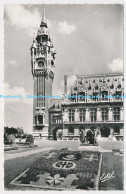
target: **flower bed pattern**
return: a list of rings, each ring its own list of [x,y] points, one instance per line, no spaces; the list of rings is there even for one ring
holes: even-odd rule
[[[11,184],[13,184],[25,186],[40,187],[48,189],[56,189],[60,190],[69,189],[71,189],[95,190],[96,188],[96,183],[98,179],[99,164],[100,162],[101,157],[101,153],[100,153],[96,151],[74,151],[66,149],[61,149],[63,150],[54,150],[46,153],[38,160],[25,172],[11,182]]]

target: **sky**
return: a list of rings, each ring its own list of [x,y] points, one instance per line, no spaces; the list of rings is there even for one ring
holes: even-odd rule
[[[69,74],[69,83],[72,83],[75,77],[73,74],[100,74],[116,72],[123,72],[123,6],[118,4],[108,5],[93,5],[89,4],[73,5],[50,5],[16,4],[18,5],[8,4],[4,6],[4,95],[22,95],[23,99],[6,99],[4,107],[4,126],[12,127],[22,127],[26,132],[32,133],[33,106],[32,103],[33,99],[25,99],[26,94],[33,95],[33,79],[31,71],[31,63],[30,48],[32,44],[34,35],[36,36],[42,17],[42,9],[45,8],[46,12],[46,18],[51,38],[52,38],[57,55],[56,59],[55,76],[53,84],[53,95],[63,94],[64,87],[63,84],[64,74]]]

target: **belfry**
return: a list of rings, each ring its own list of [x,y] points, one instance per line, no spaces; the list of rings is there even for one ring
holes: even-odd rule
[[[54,72],[56,53],[54,47],[49,34],[48,29],[47,23],[45,19],[45,11],[43,8],[42,18],[39,30],[38,30],[36,38],[34,38],[33,43],[31,47],[31,66],[34,83],[34,95],[38,98],[34,98],[33,107],[33,136],[43,137],[41,138],[44,139],[48,139],[48,135],[49,131],[48,132],[49,122],[49,115],[48,111],[50,107],[50,97],[48,96],[52,96],[52,87],[54,76]]]

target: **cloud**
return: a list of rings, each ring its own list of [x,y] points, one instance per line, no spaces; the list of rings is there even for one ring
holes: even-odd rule
[[[70,24],[66,21],[62,21],[64,22],[59,22],[58,27],[58,33],[65,35],[69,35],[73,33],[75,30],[76,32],[76,26],[74,24]]]
[[[18,66],[18,63],[16,61],[12,60],[11,60],[7,63],[10,65],[14,66]]]
[[[123,62],[119,57],[118,59],[114,59],[112,62],[112,63],[107,64],[109,71],[116,72],[123,72]]]
[[[31,36],[33,36],[33,33],[36,32],[39,27],[41,20],[41,15],[38,9],[36,8],[32,8],[31,10],[27,9],[24,5],[18,5],[10,4],[12,5],[7,4],[6,6],[5,4],[5,12],[9,20],[9,23],[13,26],[14,26],[18,29],[23,29],[27,30],[28,34]]]
[[[7,102],[19,102],[28,103],[29,104],[30,103],[31,104],[33,100],[32,98],[26,98],[26,95],[28,95],[28,93],[26,93],[25,89],[22,87],[16,87],[10,88],[10,85],[8,83],[4,83],[4,96],[9,96],[7,95],[12,96],[22,96],[22,98],[4,98],[4,101]]]

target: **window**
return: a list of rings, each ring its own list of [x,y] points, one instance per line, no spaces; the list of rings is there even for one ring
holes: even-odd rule
[[[91,120],[92,122],[97,120],[97,110],[95,109],[90,109],[90,114]]]
[[[120,134],[120,128],[119,127],[115,127],[114,130],[114,134],[117,135],[115,134]]]
[[[113,111],[113,115],[114,121],[119,121],[120,119],[120,108],[114,108]]]
[[[95,92],[94,94],[93,92],[93,99],[94,101],[98,101],[98,96],[99,94]]]
[[[107,121],[108,119],[108,109],[106,108],[102,108],[102,121]]]
[[[69,109],[69,121],[71,122],[75,120],[74,115],[74,111],[75,113],[74,109]]]
[[[43,115],[38,115],[38,124],[43,124]]]
[[[58,115],[53,115],[52,118],[52,124],[55,124],[62,123],[62,117]]]
[[[80,117],[80,121],[82,121],[80,122],[85,121],[85,109],[80,109],[79,115]]]
[[[69,127],[68,130],[68,134],[74,134],[74,128],[73,127]]]
[[[104,101],[108,100],[107,95],[108,97],[108,92],[106,91],[102,91],[102,100]]]
[[[123,100],[121,98],[122,94],[123,93],[119,92],[116,91],[115,95],[116,95],[115,99],[118,100]]]
[[[80,96],[79,101],[80,101],[84,102],[85,100],[85,92],[80,92],[79,94]]]

